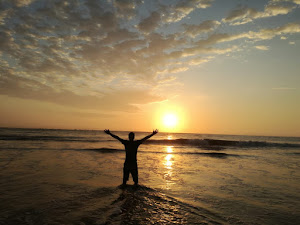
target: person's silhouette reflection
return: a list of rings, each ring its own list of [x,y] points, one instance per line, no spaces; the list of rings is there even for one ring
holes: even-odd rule
[[[140,140],[134,140],[135,134],[131,131],[128,136],[130,140],[125,140],[111,133],[109,129],[105,129],[104,132],[110,135],[114,138],[118,140],[125,146],[126,156],[124,164],[123,173],[123,185],[125,186],[129,178],[129,173],[131,173],[134,181],[135,185],[138,185],[138,177],[137,156],[137,150],[140,144],[141,144],[146,140],[158,133],[158,130],[153,130],[152,134],[149,135]]]

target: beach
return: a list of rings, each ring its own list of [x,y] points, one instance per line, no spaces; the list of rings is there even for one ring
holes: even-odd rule
[[[300,220],[300,137],[275,137],[253,136],[196,134],[159,133],[139,147],[137,156],[139,172],[139,187],[134,187],[131,175],[127,187],[121,189],[123,164],[125,157],[124,146],[103,132],[94,130],[61,130],[0,128],[0,166],[1,170],[0,181],[0,225],[17,224],[187,224],[297,224]],[[127,140],[129,132],[115,132],[119,136]],[[136,132],[136,140],[152,133]]]

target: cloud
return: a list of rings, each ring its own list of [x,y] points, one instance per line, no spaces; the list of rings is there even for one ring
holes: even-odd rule
[[[246,39],[256,42],[271,39],[277,36],[286,36],[300,32],[300,25],[294,22],[281,26],[267,29],[263,27],[259,30],[246,30],[240,29],[236,34],[231,30],[226,31],[218,20],[201,20],[181,21],[193,12],[202,12],[212,6],[212,1],[206,0],[191,0],[179,1],[175,4],[165,1],[146,2],[140,1],[91,1],[87,0],[77,1],[5,1],[0,2],[0,76],[1,94],[22,98],[27,98],[67,105],[102,110],[117,110],[132,111],[137,110],[136,104],[145,104],[166,99],[158,94],[154,96],[151,91],[163,86],[170,87],[176,83],[176,77],[177,73],[186,71],[190,68],[211,61],[219,55],[231,53],[242,50],[240,46],[236,41]],[[227,18],[228,22],[237,22],[246,17],[253,19],[260,13],[246,9],[229,14]],[[272,10],[273,14],[288,12],[281,8],[266,6],[265,11]],[[217,33],[221,30],[226,33]]]
[[[278,3],[279,2],[291,2],[295,4],[300,5],[300,0],[271,0],[270,2]]]
[[[135,10],[137,6],[137,5],[141,3],[141,1],[127,0],[114,0],[113,3],[114,6],[117,10],[117,15],[118,17],[122,17],[126,18],[131,19],[133,18],[135,14]]]
[[[115,114],[103,113],[95,112],[91,112],[84,110],[85,111],[72,110],[74,111],[67,110],[69,111],[64,110],[66,111],[61,111],[58,113],[63,114],[64,114],[69,117],[69,116],[78,117],[79,119],[86,118],[115,118],[116,116]]]
[[[280,15],[284,15],[289,13],[295,9],[295,7],[293,6],[275,5],[271,4],[265,7],[265,11],[263,13],[259,13],[256,18],[260,18],[269,17]]]
[[[272,88],[272,90],[282,91],[295,90],[296,90],[296,88],[288,87],[274,87],[276,88]]]
[[[164,17],[163,17],[166,22],[172,23],[180,21],[196,9],[200,9],[199,8],[203,9],[207,8],[211,6],[212,0],[182,0],[177,3],[178,4],[172,5],[163,6],[164,12]]]
[[[187,63],[192,66],[197,66],[201,64],[205,63],[211,60],[213,58],[209,57],[205,58],[201,57],[198,57],[190,59]]]
[[[157,12],[152,12],[149,17],[146,18],[139,23],[137,27],[138,27],[138,29],[144,32],[146,32],[148,33],[154,30],[158,25],[161,19],[161,17],[159,13]]]
[[[5,25],[5,19],[10,16],[13,11],[12,9],[5,9],[7,10],[0,11],[0,25]]]
[[[270,3],[265,6],[264,11],[260,12],[255,9],[244,6],[233,10],[229,13],[227,17],[222,20],[225,22],[229,22],[233,25],[238,25],[245,24],[251,22],[256,19],[271,17],[273,17],[279,15],[284,15],[289,13],[295,9],[296,7],[292,5],[280,5],[276,3],[275,4],[271,1]]]
[[[198,41],[199,44],[209,44],[207,43],[213,44],[232,41],[245,38],[248,39],[256,41],[263,40],[269,40],[275,37],[276,36],[278,36],[286,34],[291,34],[300,33],[300,24],[296,23],[290,23],[283,26],[277,27],[276,28],[262,29],[256,32],[252,31],[242,33],[234,34],[215,34],[211,35],[208,39]]]
[[[198,25],[191,25],[185,24],[183,25],[185,29],[185,33],[190,36],[193,37],[194,37],[202,33],[213,31],[216,28],[221,24],[220,22],[213,20],[207,20]]]
[[[255,46],[255,48],[261,50],[265,51],[269,50],[269,46],[260,45],[256,45],[258,46]]]
[[[228,22],[232,22],[236,21],[240,20],[241,22],[238,23],[236,22],[233,24],[243,24],[252,21],[251,17],[252,18],[254,18],[254,16],[258,14],[257,10],[250,8],[246,7],[242,7],[231,11],[227,17],[223,19],[223,21]]]
[[[262,29],[258,32],[249,32],[244,36],[246,36],[251,39],[263,39],[268,40],[266,39],[271,39],[276,36],[286,34],[290,34],[299,33],[300,31],[300,24],[296,23],[290,23],[283,26],[275,28],[267,29]]]
[[[67,90],[62,89],[58,91],[46,85],[36,81],[21,77],[18,77],[11,74],[8,76],[2,76],[0,80],[0,95],[7,95],[13,97],[45,101],[81,109],[105,111],[106,110],[121,111],[134,112],[138,110],[135,104],[145,104],[157,101],[161,101],[165,99],[151,94],[149,90],[134,90],[126,89],[104,94],[101,96],[84,95],[79,95]]]
[[[13,4],[14,4],[18,7],[22,7],[27,6],[34,2],[36,0],[12,0]]]

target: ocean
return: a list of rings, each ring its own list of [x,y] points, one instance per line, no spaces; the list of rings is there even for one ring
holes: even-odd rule
[[[0,225],[31,224],[76,224],[80,225],[97,224],[273,224],[300,224],[300,137],[280,137],[171,133],[158,133],[139,147],[137,156],[139,172],[139,187],[134,187],[131,175],[127,187],[121,189],[123,165],[125,154],[123,145],[102,131],[91,130],[16,129],[8,128],[0,128]],[[124,139],[128,139],[128,132],[112,132]],[[136,139],[141,139],[150,133],[136,132]]]

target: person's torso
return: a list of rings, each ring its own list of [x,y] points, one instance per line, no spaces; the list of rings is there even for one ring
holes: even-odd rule
[[[126,141],[122,142],[125,147],[126,155],[125,163],[130,163],[128,164],[135,163],[137,162],[137,150],[139,146],[142,143],[139,141],[130,141],[124,140]]]

